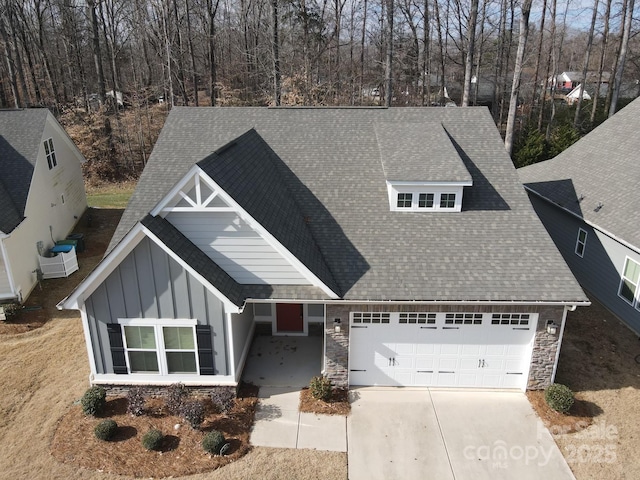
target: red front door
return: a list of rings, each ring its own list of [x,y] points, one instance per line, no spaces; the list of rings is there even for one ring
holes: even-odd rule
[[[276,303],[277,332],[303,332],[303,308],[301,304],[290,304]]]

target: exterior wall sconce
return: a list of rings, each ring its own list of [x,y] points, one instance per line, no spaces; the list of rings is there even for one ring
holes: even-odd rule
[[[336,333],[340,333],[341,331],[341,319],[339,318],[334,318],[334,332]]]
[[[556,335],[558,327],[552,322],[554,321],[549,320],[547,323],[546,330],[548,334],[552,335]]]

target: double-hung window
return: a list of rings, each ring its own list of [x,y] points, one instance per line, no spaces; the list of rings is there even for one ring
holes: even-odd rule
[[[50,170],[57,166],[57,161],[55,153],[54,148],[53,140],[50,138],[44,141],[44,145],[45,153],[49,170]]]
[[[619,296],[640,311],[640,294],[639,290],[640,276],[640,264],[627,256],[625,263],[619,288]]]
[[[587,232],[581,228],[579,228],[576,243],[575,252],[579,257],[583,257],[586,245],[587,236]]]
[[[195,330],[195,322],[189,325],[184,325],[183,321],[164,324],[152,324],[147,320],[126,320],[120,322],[123,326],[123,334],[127,365],[129,373],[173,374],[198,373],[198,360]]]

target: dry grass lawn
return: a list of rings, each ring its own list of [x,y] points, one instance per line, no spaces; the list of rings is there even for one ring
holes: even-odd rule
[[[81,270],[67,279],[44,281],[42,293],[36,290],[26,303],[42,306],[48,320],[40,327],[19,333],[11,325],[4,331],[0,331],[0,377],[2,384],[0,391],[0,443],[2,450],[0,457],[0,477],[9,479],[94,480],[121,480],[126,477],[76,467],[58,462],[50,453],[51,444],[60,419],[71,410],[88,386],[89,367],[80,318],[76,312],[55,310],[55,306],[97,263],[122,212],[118,210],[95,210],[93,228],[87,229],[81,223],[78,231],[86,231],[87,253],[79,255]],[[327,480],[347,478],[347,460],[345,453],[256,448],[239,460],[214,472],[199,474],[183,478],[198,479],[318,479]],[[22,321],[30,321],[26,313]]]
[[[640,343],[637,336],[593,299],[593,306],[579,309],[569,314],[561,353],[556,381],[567,385],[574,391],[583,408],[592,417],[590,426],[582,429],[580,424],[574,433],[564,433],[568,427],[557,421],[550,429],[577,479],[612,480],[631,479],[636,480],[640,478],[640,456],[636,453],[640,442],[640,415],[638,405],[640,398],[640,364],[636,363],[635,357],[640,354]]]

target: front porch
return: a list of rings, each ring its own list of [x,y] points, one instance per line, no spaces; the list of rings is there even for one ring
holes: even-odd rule
[[[296,336],[283,336],[261,335],[257,333],[254,338],[246,362],[242,378],[245,382],[249,382],[262,387],[284,387],[298,390],[303,387],[308,386],[311,378],[321,374],[323,354],[323,339],[322,335]]]

